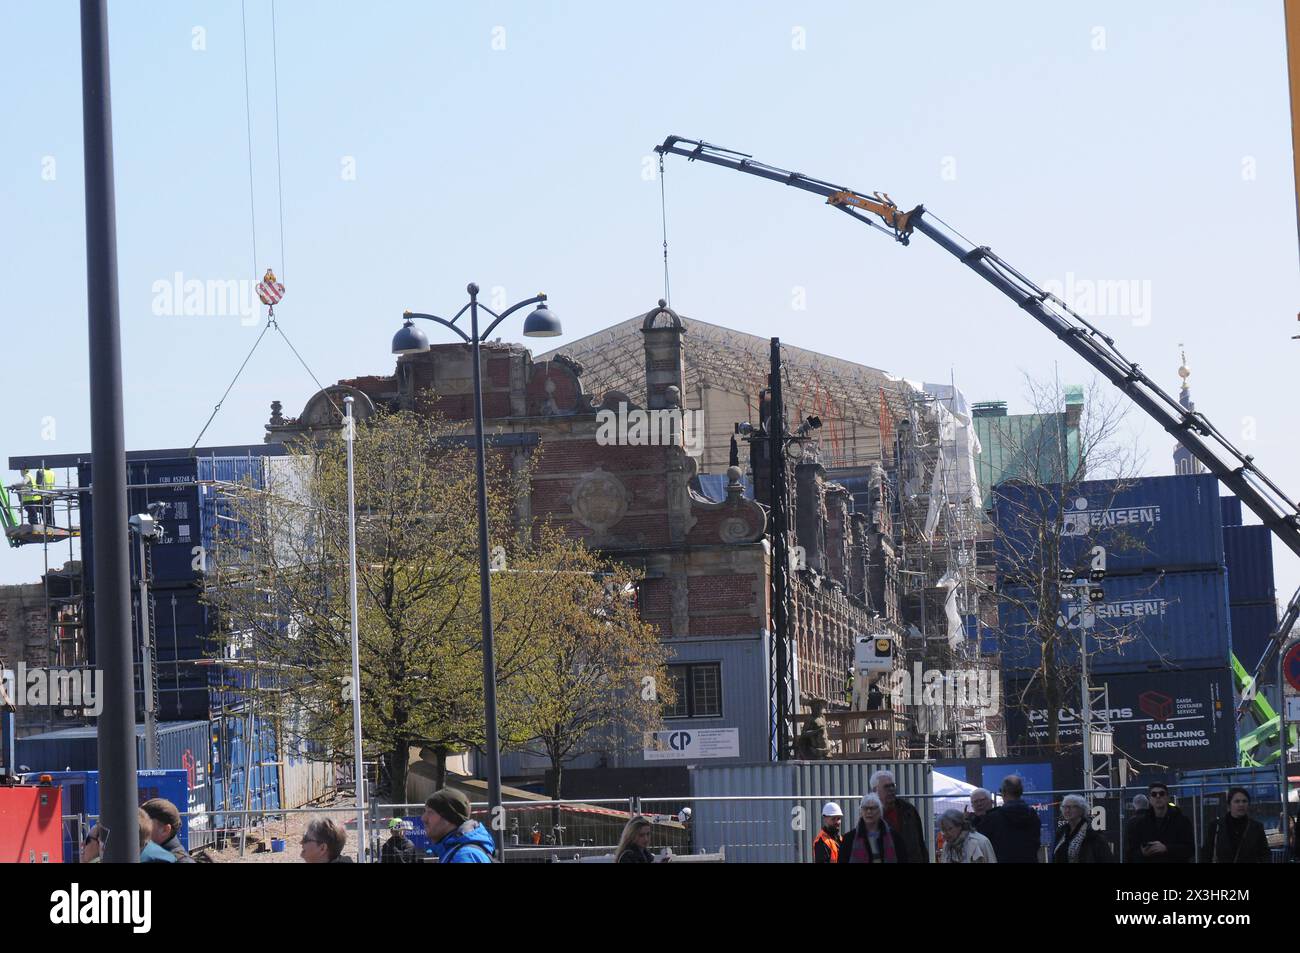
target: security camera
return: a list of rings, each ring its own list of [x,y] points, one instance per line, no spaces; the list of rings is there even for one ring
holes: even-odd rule
[[[130,529],[145,539],[153,539],[162,535],[162,526],[160,520],[149,514],[138,514],[130,517],[129,522]]]

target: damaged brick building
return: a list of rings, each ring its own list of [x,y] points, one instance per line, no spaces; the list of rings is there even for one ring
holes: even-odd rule
[[[664,725],[713,732],[715,763],[766,761],[773,749],[771,565],[766,481],[749,476],[741,466],[719,466],[720,414],[729,414],[724,440],[747,412],[743,404],[703,416],[687,371],[687,350],[693,343],[685,321],[663,304],[635,320],[641,350],[637,380],[592,394],[581,362],[560,352],[537,359],[520,345],[493,343],[482,348],[482,376],[490,458],[499,466],[532,467],[530,492],[515,502],[518,521],[545,519],[642,573],[640,609],[674,651],[670,668],[679,700]],[[897,562],[890,538],[888,487],[884,468],[872,461],[848,471],[854,488],[834,482],[812,454],[789,462],[794,540],[803,556],[790,578],[790,625],[798,712],[817,698],[833,709],[845,709],[855,636],[880,633],[901,636]],[[359,420],[386,408],[420,411],[432,393],[438,413],[472,427],[472,367],[469,347],[451,343],[399,358],[394,375],[347,379],[313,396],[296,419],[283,417],[278,401],[266,429],[268,443],[341,426],[335,406],[349,393]],[[611,439],[601,425],[639,411],[662,412],[680,428],[667,439]],[[630,738],[576,762],[574,767],[639,765],[646,759],[643,738]],[[540,774],[543,762],[512,753],[502,763],[508,778]],[[884,444],[877,432],[870,437],[873,454]]]

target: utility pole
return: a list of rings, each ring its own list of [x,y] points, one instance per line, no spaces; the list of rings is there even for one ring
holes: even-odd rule
[[[102,669],[104,702],[97,726],[101,805],[100,824],[109,833],[103,860],[112,863],[138,862],[137,754],[135,732],[126,473],[118,299],[110,79],[106,0],[82,0],[80,8],[87,264],[89,379],[93,489],[96,506],[93,551],[96,573],[94,625],[98,666]]]
[[[771,747],[778,761],[788,760],[791,756],[790,733],[790,718],[792,714],[788,606],[790,556],[789,555],[787,474],[785,460],[785,429],[782,384],[780,341],[774,337],[771,341],[770,376],[770,417],[766,423],[769,455],[771,496],[772,541],[772,621],[770,661],[775,690],[772,694],[775,702],[772,725],[774,735]]]

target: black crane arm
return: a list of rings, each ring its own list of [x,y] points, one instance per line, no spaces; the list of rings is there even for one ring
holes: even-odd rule
[[[1124,393],[1234,492],[1284,544],[1300,557],[1300,506],[1291,499],[1201,413],[1187,410],[1116,348],[1114,340],[1067,306],[1063,300],[1043,290],[985,246],[971,246],[919,206],[903,213],[885,193],[864,194],[832,183],[757,162],[749,155],[699,141],[671,135],[654,151],[706,162],[779,182],[816,194],[860,221],[893,235],[898,242],[907,245],[913,230],[926,235],[1016,303]],[[863,211],[880,217],[883,226],[864,216]]]

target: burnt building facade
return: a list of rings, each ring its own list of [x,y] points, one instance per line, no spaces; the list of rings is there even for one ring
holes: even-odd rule
[[[770,501],[738,465],[701,473],[699,411],[683,406],[691,339],[680,316],[661,304],[638,321],[642,350],[639,386],[589,393],[582,364],[561,351],[539,360],[517,344],[484,344],[481,354],[489,464],[530,472],[529,492],[515,500],[519,527],[543,519],[641,573],[640,611],[672,649],[670,665],[678,702],[665,716],[665,730],[710,733],[711,763],[767,761],[773,756],[772,548],[768,538]],[[790,574],[789,616],[798,711],[818,698],[832,708],[848,708],[847,686],[856,636],[896,630],[898,615],[881,471],[877,510],[856,511],[850,490],[828,480],[822,466],[811,461],[790,463],[791,523],[800,558]],[[360,420],[386,409],[436,412],[472,431],[472,352],[466,344],[446,344],[399,358],[393,375],[347,379],[313,396],[297,418],[285,418],[277,401],[266,429],[269,443],[342,426],[335,407],[350,393]],[[629,738],[575,762],[574,767],[634,766],[646,762],[645,738]],[[546,763],[525,755],[507,754],[502,767],[508,777],[540,775]]]

